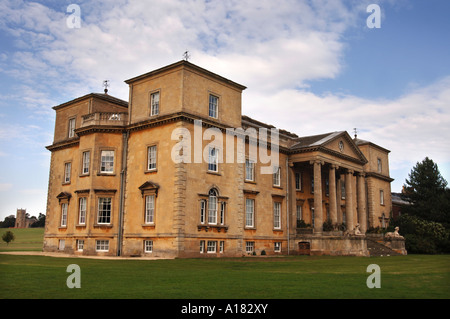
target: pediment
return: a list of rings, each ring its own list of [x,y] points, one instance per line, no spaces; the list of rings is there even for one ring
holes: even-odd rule
[[[62,201],[60,200],[65,200],[69,201],[72,196],[71,193],[66,192],[63,192],[59,193],[56,197],[59,201],[60,202]]]
[[[159,185],[150,181],[147,181],[138,188],[141,190],[142,195],[150,193],[156,194],[154,195],[157,196],[159,188]]]
[[[293,153],[317,151],[325,152],[341,158],[357,162],[363,164],[367,163],[367,160],[356,144],[346,131],[342,131],[338,132],[327,133],[319,135],[302,137],[297,139],[297,143],[291,146],[291,152]]]
[[[344,157],[348,157],[356,159],[365,163],[368,161],[350,136],[347,132],[341,132],[340,134],[336,134],[332,136],[327,140],[321,144],[321,147],[330,151],[337,155],[338,154]]]

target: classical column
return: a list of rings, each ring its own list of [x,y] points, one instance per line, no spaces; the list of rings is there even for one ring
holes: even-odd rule
[[[336,165],[332,164],[331,166],[330,164],[329,175],[329,200],[330,218],[333,225],[337,224],[337,212],[336,181],[336,169],[338,168]]]
[[[367,220],[365,202],[366,204],[365,195],[366,197],[365,186],[365,174],[362,172],[358,172],[358,190],[357,194],[358,208],[358,215],[360,227],[360,230],[362,234],[366,234],[365,233],[367,229]]]
[[[323,229],[323,221],[322,198],[322,186],[321,169],[322,161],[313,161],[314,169],[314,215],[315,219],[314,226],[314,233],[321,234]]]
[[[345,186],[346,192],[345,196],[346,204],[346,222],[347,230],[349,231],[353,231],[354,227],[354,222],[353,217],[354,213],[353,192],[353,175],[354,171],[349,169],[348,169],[346,173],[345,182]]]

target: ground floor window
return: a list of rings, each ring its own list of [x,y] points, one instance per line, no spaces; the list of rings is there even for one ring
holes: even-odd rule
[[[217,249],[217,241],[208,241],[207,244],[207,253],[216,253]]]
[[[253,253],[254,251],[254,244],[256,243],[252,242],[246,242],[246,253]]]
[[[61,239],[60,241],[59,239],[59,244],[58,249],[60,250],[64,250],[65,248],[65,240]]]
[[[153,241],[151,240],[145,240],[144,243],[144,252],[149,253],[153,252]]]
[[[77,240],[77,250],[79,251],[83,251],[84,247],[84,240]]]
[[[204,253],[205,247],[205,242],[206,241],[202,240],[200,242],[200,253]]]
[[[97,240],[96,243],[96,251],[109,251],[109,240]]]
[[[274,245],[274,252],[281,252],[281,242],[275,242]]]

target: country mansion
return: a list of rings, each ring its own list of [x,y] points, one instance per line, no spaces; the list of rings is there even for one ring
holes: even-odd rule
[[[351,137],[345,130],[301,137],[243,115],[241,111],[241,96],[246,87],[184,60],[125,81],[129,86],[129,102],[106,94],[92,93],[53,107],[56,112],[54,143],[47,147],[51,154],[44,246],[44,251],[60,251],[77,255],[172,257],[206,257],[289,254],[368,255],[365,232],[371,227],[385,227],[391,212],[391,194],[388,157],[389,151],[371,142]]]

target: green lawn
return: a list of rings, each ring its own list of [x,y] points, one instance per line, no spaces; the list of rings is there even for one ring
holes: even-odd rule
[[[0,252],[3,251],[42,251],[43,243],[44,228],[17,228],[19,229],[11,228],[0,228]],[[11,242],[7,245],[1,238],[7,231],[13,232],[15,236],[15,240]]]
[[[343,298],[348,299],[405,298],[446,299],[450,298],[450,255],[417,255],[382,257],[337,257],[325,256],[252,257],[208,259],[138,260],[106,260],[82,258],[70,258],[0,254],[0,299],[15,298],[96,298],[197,299],[268,299],[281,299]],[[14,232],[16,239],[7,246],[2,240],[0,244],[0,251],[38,251],[42,250],[43,227],[34,229],[0,229],[0,235],[9,230]],[[65,272],[69,264],[78,264],[81,270],[81,288],[68,289],[66,281],[71,273]],[[379,265],[381,273],[381,288],[367,288],[366,281],[369,275],[366,268],[371,264]]]
[[[366,299],[385,298],[420,298],[433,299],[450,297],[450,255],[416,255],[369,258],[363,257],[328,257],[293,256],[284,258],[250,257],[219,259],[130,260],[106,260],[79,258],[61,258],[38,256],[2,255],[0,257],[0,299],[13,298],[88,298],[204,299],[249,299],[278,299],[343,298],[347,299],[362,298]],[[81,288],[68,289],[65,281],[69,275],[66,271],[68,264],[78,264],[81,270]],[[365,272],[370,264],[380,265],[381,275],[381,288],[368,288],[366,284],[367,277],[372,273]]]

